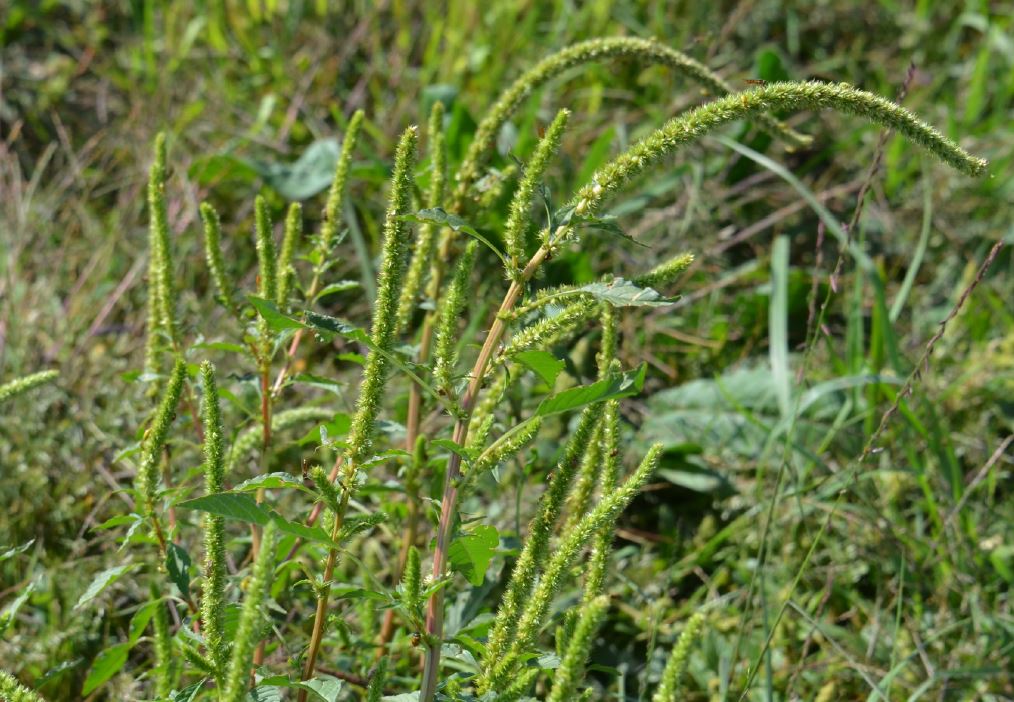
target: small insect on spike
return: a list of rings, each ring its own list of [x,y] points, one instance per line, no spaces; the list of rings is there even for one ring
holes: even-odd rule
[[[300,203],[291,203],[286,216],[283,240],[281,249],[278,259],[276,304],[283,309],[287,306],[289,295],[295,272],[292,266],[292,262],[296,246],[302,235],[303,228],[302,209]]]

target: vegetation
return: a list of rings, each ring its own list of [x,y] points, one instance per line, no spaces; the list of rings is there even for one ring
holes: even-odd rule
[[[1014,62],[1001,38],[1011,19],[969,10],[959,21],[935,7],[865,9],[865,23],[924,39],[919,51],[855,46],[834,2],[810,18],[765,2],[678,16],[629,6],[503,3],[492,8],[403,6],[335,15],[322,3],[67,6],[15,2],[3,25],[4,60],[17,79],[4,87],[4,311],[1,458],[3,596],[0,691],[4,699],[310,700],[735,699],[1004,699],[1012,695],[1011,392],[1013,385],[1010,257],[997,226],[1009,221],[1010,184],[991,177],[1011,162],[1002,140],[1014,82],[989,81],[991,67]],[[22,80],[70,56],[76,70],[34,92]],[[784,47],[757,43],[750,22],[784,29]],[[968,85],[929,84],[921,72],[944,66]],[[685,54],[675,49],[694,27],[711,34]]]

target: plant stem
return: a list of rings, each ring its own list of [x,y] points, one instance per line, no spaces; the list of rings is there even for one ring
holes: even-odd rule
[[[473,367],[469,384],[460,404],[461,414],[455,425],[452,440],[463,447],[466,443],[470,420],[488,365],[507,328],[506,318],[521,296],[527,282],[550,253],[549,247],[544,245],[538,249],[522,272],[519,280],[512,282],[505,296]],[[444,606],[444,589],[440,588],[429,597],[426,619],[426,656],[419,702],[431,702],[435,693],[439,669],[443,630]],[[459,454],[452,453],[448,462],[433,561],[433,582],[438,581],[445,576],[447,555],[458,495],[461,458]]]
[[[312,679],[323,636],[326,619],[330,588],[330,583],[336,565],[338,552],[336,548],[330,547],[326,561],[321,588],[318,594],[317,604],[311,638],[301,680]],[[350,463],[349,479],[343,487],[341,500],[338,511],[335,515],[334,522],[330,535],[332,542],[336,542],[339,537],[349,499],[351,479],[355,473],[355,466]],[[306,702],[308,692],[304,689],[299,692],[298,702]],[[335,471],[339,467],[340,461],[335,464]]]

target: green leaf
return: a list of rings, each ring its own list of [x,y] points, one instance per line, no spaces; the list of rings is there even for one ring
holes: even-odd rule
[[[247,698],[248,702],[281,702],[283,698],[279,687],[274,685],[262,685],[255,688],[248,693]]]
[[[292,488],[299,489],[312,495],[317,494],[308,488],[303,484],[302,480],[288,473],[282,472],[272,472],[274,473],[265,474],[249,479],[232,488],[232,492],[247,492],[256,491],[262,489],[277,489]]]
[[[12,601],[6,606],[0,615],[0,635],[4,634],[14,621],[20,609],[28,600],[35,588],[35,582],[32,582]]]
[[[154,600],[146,603],[135,612],[130,623],[128,641],[133,645],[140,639],[153,616],[159,606],[164,606],[162,600]]]
[[[330,138],[313,141],[294,163],[255,163],[257,170],[273,188],[287,200],[304,200],[326,189],[331,183],[339,156],[340,148],[337,139]]]
[[[314,298],[314,302],[325,296],[337,293],[360,288],[361,286],[358,281],[350,280],[342,280],[328,285],[318,292]]]
[[[474,452],[469,451],[464,447],[449,439],[435,439],[430,442],[431,445],[447,450],[459,456],[469,465],[475,460],[476,456]]]
[[[495,527],[488,525],[479,525],[470,533],[460,535],[453,540],[448,550],[448,560],[452,569],[464,575],[472,585],[477,587],[481,585],[486,571],[499,543],[499,535]]]
[[[0,554],[0,563],[5,561],[28,550],[34,543],[36,539],[32,539],[19,546],[13,547]]]
[[[316,697],[327,702],[336,702],[343,685],[342,681],[335,677],[328,675],[320,675],[312,679],[303,682],[293,683],[294,687],[312,692]]]
[[[642,390],[646,373],[646,364],[642,364],[638,369],[611,375],[595,383],[569,389],[543,400],[536,411],[534,416],[545,416],[580,409],[588,405],[612,399],[617,399],[637,394]]]
[[[180,508],[197,510],[219,515],[226,518],[263,526],[272,521],[280,531],[308,540],[326,544],[332,547],[337,547],[324,530],[318,527],[310,527],[303,524],[287,520],[276,512],[262,505],[257,504],[253,498],[244,493],[222,492],[185,501],[178,504]]]
[[[193,702],[196,698],[207,681],[207,677],[179,691],[173,692],[171,696],[171,702]]]
[[[99,595],[102,591],[115,582],[123,575],[139,567],[138,564],[126,564],[105,570],[98,574],[91,582],[86,590],[80,597],[73,609],[78,610]]]
[[[245,494],[230,492],[221,492],[184,501],[179,504],[179,508],[202,511],[224,517],[258,525],[263,527],[271,520],[268,512],[251,497]]]
[[[596,298],[606,302],[615,307],[634,307],[638,306],[659,307],[670,305],[677,300],[670,298],[666,298],[652,288],[642,288],[623,278],[619,277],[607,282],[597,282],[588,284],[575,289],[575,292],[581,292],[589,294]]]
[[[95,659],[83,686],[81,694],[86,696],[106,682],[121,670],[126,663],[131,644],[127,642],[108,647],[102,650]]]
[[[513,355],[514,359],[541,377],[552,390],[556,379],[565,366],[565,362],[545,351],[539,350],[526,350]]]
[[[305,325],[279,311],[275,303],[272,301],[248,294],[247,298],[267,324],[270,331],[277,333],[289,330],[303,328]]]
[[[166,560],[166,567],[170,578],[174,584],[178,587],[184,598],[188,598],[190,593],[190,571],[191,559],[188,553],[182,547],[172,541],[168,546]]]
[[[461,218],[438,207],[420,210],[414,213],[399,216],[401,220],[419,223],[428,223],[448,227],[455,231],[459,231],[478,240],[497,255],[506,267],[510,267],[508,260],[502,252],[489,240]]]

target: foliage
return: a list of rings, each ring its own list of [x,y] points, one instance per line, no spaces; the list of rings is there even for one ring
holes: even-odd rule
[[[912,88],[918,109],[947,127],[947,137],[877,93],[839,83],[795,80],[805,56],[790,32],[787,52],[758,48],[755,69],[767,83],[745,88],[658,42],[624,37],[578,42],[536,62],[545,47],[524,45],[532,70],[504,72],[481,52],[513,55],[495,28],[513,2],[483,14],[485,35],[444,24],[447,47],[412,54],[403,7],[361,14],[361,31],[384,61],[420,60],[419,86],[378,86],[370,54],[347,53],[313,64],[312,26],[333,18],[324,6],[281,2],[237,11],[224,2],[187,10],[146,5],[77,23],[98,32],[134,18],[139,35],[99,64],[123,95],[143,95],[156,108],[209,52],[239,51],[263,99],[260,111],[238,87],[248,80],[218,59],[204,65],[226,91],[184,115],[165,113],[144,196],[123,189],[119,208],[104,195],[94,212],[135,232],[139,202],[147,200],[148,256],[114,238],[92,261],[115,260],[105,292],[126,298],[124,323],[137,322],[133,280],[145,282],[149,319],[143,357],[129,337],[75,354],[97,331],[63,320],[60,386],[34,387],[52,375],[31,375],[5,386],[0,456],[18,467],[1,488],[20,492],[0,533],[12,546],[0,559],[4,579],[26,592],[3,609],[14,671],[50,699],[374,699],[419,691],[422,700],[728,697],[880,698],[952,691],[998,697],[1008,693],[1010,542],[993,516],[1009,490],[1005,408],[1004,281],[987,270],[934,262],[933,275],[896,274],[904,244],[873,241],[891,220],[879,201],[845,228],[825,205],[855,179],[841,163],[863,166],[862,132],[841,130],[830,140],[791,112],[827,108],[872,120],[969,175],[987,168],[952,139],[989,133],[978,124],[1011,88],[983,88],[979,65],[1000,60],[988,51],[975,60],[969,108],[948,123]],[[932,222],[966,224],[962,238],[981,259],[997,182],[954,179],[927,160],[920,208],[923,224],[916,264],[936,250]],[[767,248],[744,245],[778,200],[795,244],[822,220],[814,267],[825,268],[824,230],[841,239],[840,259],[828,284],[786,235]],[[363,68],[367,110],[353,100],[325,116],[312,104],[333,87],[318,72],[349,63]],[[51,9],[17,3],[3,30],[15,66],[38,28],[65,21]],[[885,164],[881,199],[913,190],[912,160],[898,138],[870,148]],[[24,465],[81,465],[72,447],[97,445],[105,447],[84,478],[66,476],[44,497]],[[52,185],[34,182],[4,214],[21,234],[54,202]],[[240,95],[246,131],[228,143],[217,140],[213,103]],[[966,333],[939,340],[940,369],[912,368],[927,330],[941,320]],[[676,116],[652,130],[675,106],[663,69],[685,74],[711,92],[699,106],[675,97]],[[729,154],[707,155],[697,145],[724,124],[738,129]],[[614,72],[631,79],[630,118],[612,117]],[[607,32],[593,3],[570,22],[587,36]],[[284,164],[262,147],[268,134],[305,154]],[[46,300],[15,272],[3,283],[16,299]],[[15,149],[56,129],[37,111]],[[23,514],[42,499],[54,508],[31,534]],[[750,222],[739,234],[714,239],[707,230],[720,220]],[[509,86],[481,120],[470,116],[495,84]],[[14,347],[26,370],[40,367],[13,326]],[[81,180],[112,166],[68,164]],[[771,136],[797,149],[782,167]],[[466,63],[442,66],[440,56],[457,45]],[[120,490],[95,504],[98,479]],[[664,214],[681,184],[680,219]],[[399,126],[429,114],[425,134]],[[29,98],[16,88],[5,98],[21,110]],[[729,58],[718,40],[706,63]],[[289,112],[275,108],[276,94],[295,100]],[[557,85],[582,75],[583,93]],[[946,84],[935,89],[942,105],[955,98]],[[119,172],[138,177],[137,155]],[[879,183],[873,167],[855,186]]]

